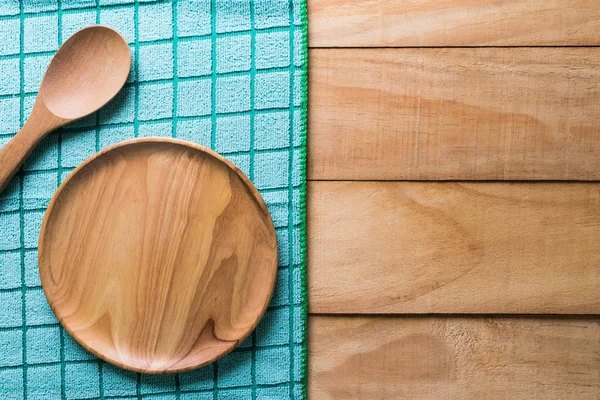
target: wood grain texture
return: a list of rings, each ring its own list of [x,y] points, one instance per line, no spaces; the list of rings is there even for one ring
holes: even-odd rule
[[[310,312],[317,313],[529,313],[559,314],[600,313],[600,183],[486,183],[414,182],[310,182],[308,189],[308,268]]]
[[[309,178],[315,180],[596,180],[600,178],[600,76],[600,48],[479,48],[475,49],[319,49],[311,50],[309,122]]]
[[[579,46],[600,44],[600,8],[595,0],[506,0],[500,1],[482,0],[308,0],[310,47],[340,47],[477,46]]]
[[[102,151],[77,168],[60,187],[50,203],[42,225],[38,250],[41,281],[50,305],[60,321],[80,344],[105,360],[131,370],[153,373],[184,371],[209,363],[229,352],[249,335],[265,311],[273,291],[277,269],[277,243],[274,227],[266,206],[256,189],[237,167],[204,147],[180,140],[156,138],[126,141]]]
[[[23,127],[0,151],[0,192],[4,189],[34,148],[49,132],[92,113],[112,99],[124,85],[130,70],[131,58],[127,41],[115,30],[102,26],[90,26],[75,33],[59,49],[50,64],[42,81],[31,115]]]
[[[598,399],[600,392],[600,324],[597,319],[509,318],[491,318],[415,317],[335,317],[315,316],[310,319],[310,363],[309,398],[322,400],[355,399],[375,400],[380,399],[517,399],[572,400]]]

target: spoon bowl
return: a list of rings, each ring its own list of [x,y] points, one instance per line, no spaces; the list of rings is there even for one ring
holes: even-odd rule
[[[61,46],[52,60],[44,77],[30,117],[22,128],[0,151],[0,192],[4,189],[36,145],[50,132],[64,125],[93,113],[113,98],[125,83],[130,70],[131,58],[127,42],[118,32],[106,26],[92,26],[78,31]]]
[[[92,26],[83,29],[72,36],[61,46],[49,66],[40,87],[39,96],[44,102],[49,111],[62,118],[71,120],[81,118],[97,110],[113,98],[121,88],[127,79],[131,64],[129,47],[124,38],[117,32],[110,28],[103,26]]]

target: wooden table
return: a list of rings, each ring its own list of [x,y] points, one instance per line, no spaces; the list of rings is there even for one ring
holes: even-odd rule
[[[600,399],[600,184],[600,143],[600,23],[600,4],[595,0],[309,0],[310,60],[308,250],[310,329],[309,392],[310,399]]]

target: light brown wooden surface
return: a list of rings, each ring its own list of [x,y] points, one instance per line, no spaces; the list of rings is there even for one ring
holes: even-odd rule
[[[600,399],[600,318],[567,314],[600,313],[600,183],[576,183],[600,180],[600,8],[594,0],[517,0],[495,1],[445,0],[308,0],[310,61],[309,82],[309,180],[308,241],[310,324],[309,399],[327,400],[456,399]],[[509,313],[557,313],[551,316],[513,316]],[[410,313],[435,313],[426,317]]]
[[[309,178],[317,180],[595,180],[600,178],[600,77],[600,48],[470,48],[464,49],[319,49],[310,51],[309,153]]]
[[[311,318],[309,398],[321,400],[355,399],[516,399],[597,400],[600,393],[600,324],[597,319],[513,318],[406,317],[402,318],[315,316]]]
[[[24,126],[0,151],[0,192],[4,189],[36,145],[50,132],[57,128],[94,112],[113,98],[124,84],[129,73],[131,60],[129,48],[125,39],[117,32],[110,28],[102,26],[91,26],[78,31],[61,46],[52,60],[44,77],[31,115]]]
[[[310,47],[317,47],[450,46],[577,46],[600,44],[600,9],[596,0],[506,0],[500,1],[482,0],[308,0]]]
[[[41,282],[51,307],[65,328],[86,348],[107,361],[131,370],[153,373],[184,371],[207,364],[229,352],[249,335],[265,311],[273,291],[277,269],[277,242],[274,226],[265,204],[256,189],[237,167],[202,146],[174,139],[155,138],[126,141],[104,150],[77,168],[60,187],[50,203],[42,225],[38,250]]]
[[[521,183],[349,182],[311,182],[309,186],[308,216],[310,312],[317,313],[541,313],[573,314],[600,313],[600,185],[591,183]]]

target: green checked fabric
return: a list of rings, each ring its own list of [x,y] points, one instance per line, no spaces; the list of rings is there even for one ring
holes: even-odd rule
[[[213,400],[270,399],[277,400],[306,398],[306,362],[305,201],[306,102],[307,94],[306,8],[303,0],[149,0],[0,0],[0,146],[4,145],[24,123],[31,110],[45,69],[60,44],[80,28],[97,23],[114,27],[129,41],[133,57],[132,70],[128,82],[115,100],[95,114],[53,133],[41,144],[0,197],[0,399],[192,399]],[[62,180],[80,163],[99,150],[120,141],[141,136],[169,136],[196,142],[220,152],[240,167],[258,187],[273,216],[279,243],[280,265],[275,293],[266,315],[250,338],[231,354],[200,370],[174,375],[145,375],[125,371],[106,363],[85,351],[61,328],[48,305],[40,285],[36,249],[41,221],[50,199]]]

